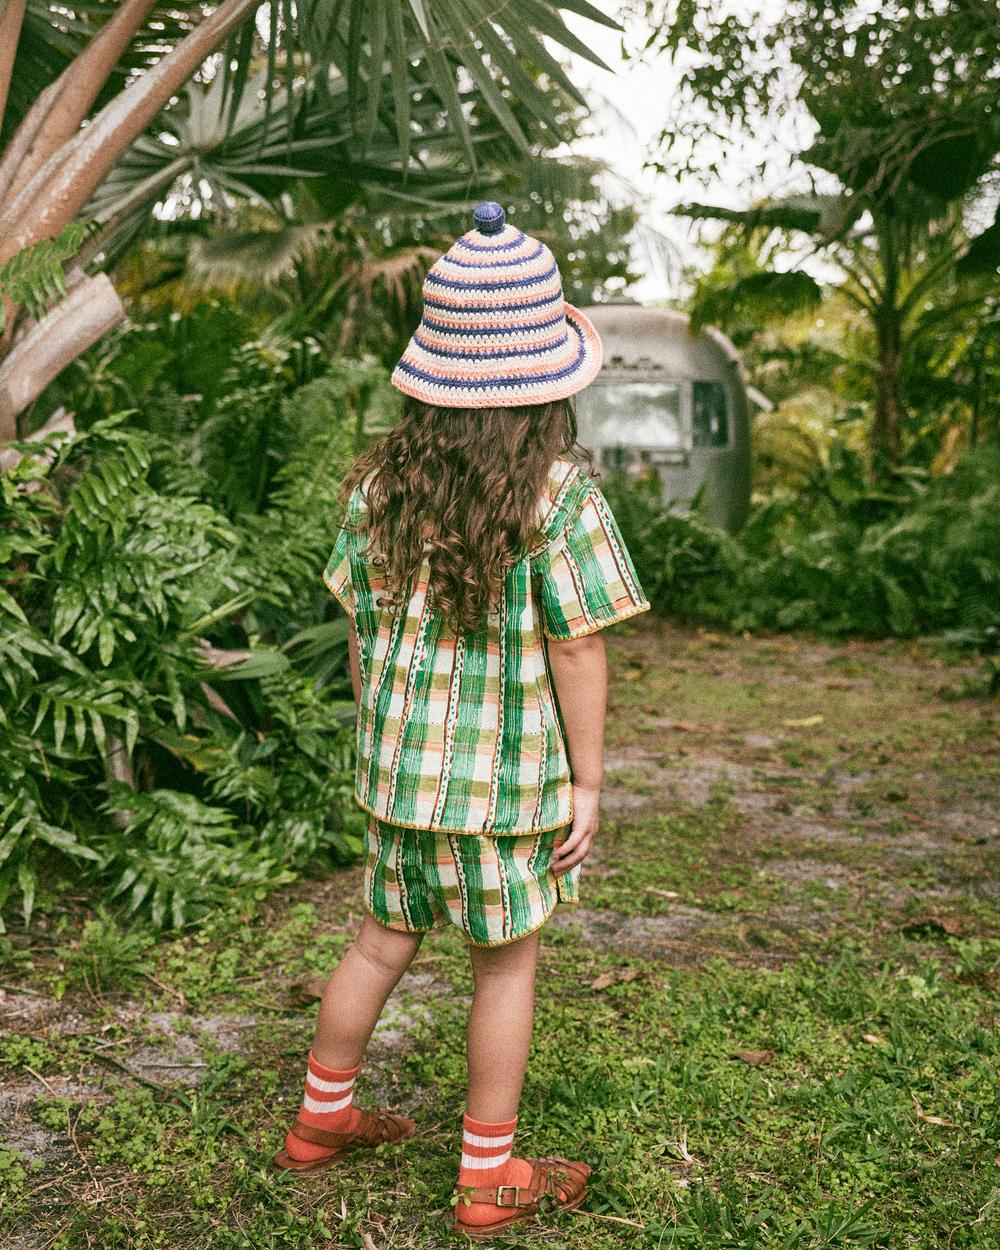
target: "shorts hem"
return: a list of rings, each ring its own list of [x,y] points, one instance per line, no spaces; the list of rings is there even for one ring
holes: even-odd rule
[[[448,919],[425,928],[409,927],[402,925],[391,924],[375,913],[368,900],[366,895],[362,896],[362,901],[367,914],[381,926],[391,931],[405,933],[412,935],[423,935],[431,932],[443,930],[452,924]]]
[[[552,917],[559,906],[570,906],[577,905],[580,900],[564,900],[557,898],[553,905],[541,920],[535,925],[514,936],[491,942],[477,942],[460,926],[454,925],[467,939],[470,945],[480,949],[490,949],[512,944],[542,928]]]
[[[542,928],[552,917],[559,906],[579,906],[579,899],[557,899],[551,908],[539,922],[531,928],[511,937],[492,942],[479,942],[472,938],[465,929],[449,920],[434,924],[427,928],[409,928],[405,926],[390,924],[377,915],[369,904],[367,897],[363,897],[363,904],[368,915],[382,927],[394,932],[406,933],[412,935],[423,935],[433,932],[438,932],[451,928],[455,929],[464,936],[469,944],[479,949],[490,949],[512,944]]]

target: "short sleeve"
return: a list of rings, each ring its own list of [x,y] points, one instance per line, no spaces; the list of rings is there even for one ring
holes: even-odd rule
[[[349,531],[345,525],[340,530],[323,576],[325,584],[349,616],[354,618],[356,609],[351,574],[349,543]]]
[[[610,507],[595,483],[588,490],[577,514],[536,558],[533,564],[540,586],[540,613],[544,634],[552,640],[568,640],[591,633],[649,609],[634,567]]]

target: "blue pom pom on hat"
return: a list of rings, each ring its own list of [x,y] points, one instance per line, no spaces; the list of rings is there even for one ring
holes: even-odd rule
[[[548,246],[507,223],[502,205],[488,200],[475,207],[472,227],[430,268],[423,286],[424,304],[421,320],[393,373],[392,382],[401,392],[438,407],[517,407],[566,398],[585,388],[600,370],[602,351],[599,334],[586,316],[565,301],[558,266]]]
[[[473,221],[480,233],[489,236],[500,233],[505,227],[505,214],[501,205],[495,202],[487,201],[478,205],[473,214]]]

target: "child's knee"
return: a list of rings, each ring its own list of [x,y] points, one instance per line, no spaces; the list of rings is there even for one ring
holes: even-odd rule
[[[406,970],[420,946],[423,934],[412,934],[391,930],[373,921],[366,920],[353,943],[353,949],[357,955],[379,973],[397,978]]]

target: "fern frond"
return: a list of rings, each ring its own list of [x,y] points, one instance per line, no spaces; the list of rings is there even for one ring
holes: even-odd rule
[[[39,317],[46,307],[66,294],[64,266],[80,249],[88,230],[88,222],[74,221],[68,225],[53,239],[40,241],[20,251],[0,267],[0,333],[4,330],[6,323],[4,296],[16,307],[25,307],[33,317]]]

